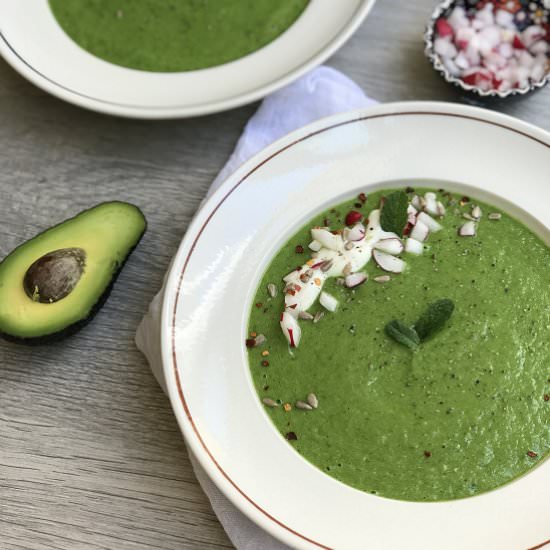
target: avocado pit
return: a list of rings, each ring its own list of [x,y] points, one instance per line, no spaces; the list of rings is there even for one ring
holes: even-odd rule
[[[23,284],[26,294],[34,301],[42,303],[54,303],[66,297],[74,290],[84,271],[86,260],[86,252],[80,248],[66,248],[53,251],[44,255],[31,264],[24,277]]]

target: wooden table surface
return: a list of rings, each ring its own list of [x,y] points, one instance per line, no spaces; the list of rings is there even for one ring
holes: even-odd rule
[[[0,342],[0,548],[7,550],[150,549],[215,549],[232,547],[194,476],[170,406],[134,344],[135,329],[156,290],[186,228],[209,185],[231,151],[244,124],[257,107],[253,105],[206,118],[157,122],[119,119],[96,114],[63,103],[27,83],[2,61],[0,67],[0,257],[39,231],[101,201],[116,199],[132,201],[144,209],[150,228],[120,278],[112,296],[93,323],[76,336],[56,345],[31,348]],[[327,63],[351,75],[372,97],[386,101],[414,99],[460,101],[460,95],[437,77],[423,57],[421,35],[433,4],[432,0],[380,0],[356,35]],[[507,112],[550,130],[550,87],[529,98],[500,107]]]

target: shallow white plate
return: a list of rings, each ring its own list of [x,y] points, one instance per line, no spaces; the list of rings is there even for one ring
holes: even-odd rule
[[[374,0],[312,0],[302,15],[285,33],[263,48],[233,62],[204,70],[175,73],[154,73],[124,68],[104,61],[86,52],[68,37],[55,20],[47,0],[1,0],[0,5],[0,54],[23,76],[38,86],[62,99],[90,109],[123,116],[145,118],[164,118],[194,116],[229,109],[259,99],[295,79],[333,54],[354,32],[374,5]]]
[[[385,105],[328,118],[283,138],[243,166],[208,201],[192,223],[177,254],[167,284],[163,312],[162,337],[164,368],[172,406],[190,447],[214,482],[247,516],[284,542],[299,548],[375,549],[515,550],[535,547],[550,537],[550,461],[546,461],[525,476],[497,490],[476,497],[442,503],[413,503],[382,498],[345,486],[309,464],[278,434],[260,403],[251,380],[244,345],[248,314],[259,279],[269,260],[288,237],[314,214],[362,191],[381,186],[425,183],[457,190],[488,200],[522,219],[550,245],[550,134],[512,118],[480,109],[440,103],[403,103]]]

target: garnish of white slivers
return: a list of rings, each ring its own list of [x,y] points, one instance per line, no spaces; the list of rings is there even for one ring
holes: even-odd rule
[[[408,208],[408,237],[403,237],[391,232],[384,231],[380,224],[380,209],[371,210],[366,226],[360,223],[333,233],[326,227],[315,227],[311,230],[312,242],[308,245],[312,251],[311,258],[304,264],[284,277],[285,287],[285,309],[281,316],[280,323],[282,331],[291,347],[298,347],[301,338],[300,319],[313,317],[306,312],[318,299],[323,307],[329,311],[335,311],[338,305],[337,299],[323,291],[324,282],[331,277],[342,277],[344,286],[354,288],[367,281],[367,274],[362,270],[372,257],[382,270],[392,273],[402,273],[406,266],[405,261],[398,257],[403,251],[418,255],[423,253],[423,243],[431,232],[439,231],[442,227],[430,214],[440,217],[444,216],[445,210],[435,193],[427,192],[424,197],[414,196]]]

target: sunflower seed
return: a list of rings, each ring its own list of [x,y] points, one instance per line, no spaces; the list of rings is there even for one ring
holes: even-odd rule
[[[319,403],[318,400],[317,396],[313,393],[309,393],[307,397],[307,401],[310,406],[314,409],[316,409],[317,408]]]
[[[324,316],[324,312],[320,311],[318,311],[315,315],[313,319],[313,323],[318,323]]]
[[[259,334],[254,338],[255,342],[254,347],[256,347],[266,342],[266,338],[263,334]]]
[[[264,404],[265,405],[269,407],[278,407],[279,405],[275,400],[265,397],[267,398],[263,398],[262,401]]]
[[[340,277],[341,278],[337,278],[336,281],[335,281],[338,286],[345,286],[345,279]]]
[[[306,311],[300,311],[298,315],[299,319],[305,320],[309,321],[314,319],[314,316],[310,313]]]
[[[267,286],[267,290],[270,297],[274,298],[277,296],[278,290],[276,285],[272,283],[269,283]]]
[[[463,218],[468,220],[471,221],[476,221],[478,220],[471,215],[472,214],[467,213],[463,213],[462,216]]]
[[[348,241],[344,246],[345,250],[349,251],[355,247],[355,243],[352,241]]]
[[[499,220],[502,218],[502,214],[501,213],[493,212],[488,215],[488,219],[491,220],[495,220],[493,221]]]
[[[374,281],[375,281],[379,283],[385,283],[390,281],[391,279],[392,278],[388,275],[383,275],[375,277],[374,276]]]
[[[321,264],[320,268],[322,272],[328,272],[331,268],[333,264],[333,260],[326,260]]]
[[[312,410],[313,408],[311,405],[303,401],[299,400],[297,402],[296,400],[295,406],[297,409],[306,410]]]
[[[344,276],[346,276],[350,275],[352,271],[352,267],[351,263],[348,262],[344,267],[342,272]]]
[[[475,220],[479,220],[480,219],[482,215],[482,211],[480,207],[477,205],[475,205],[472,209],[471,215]]]

